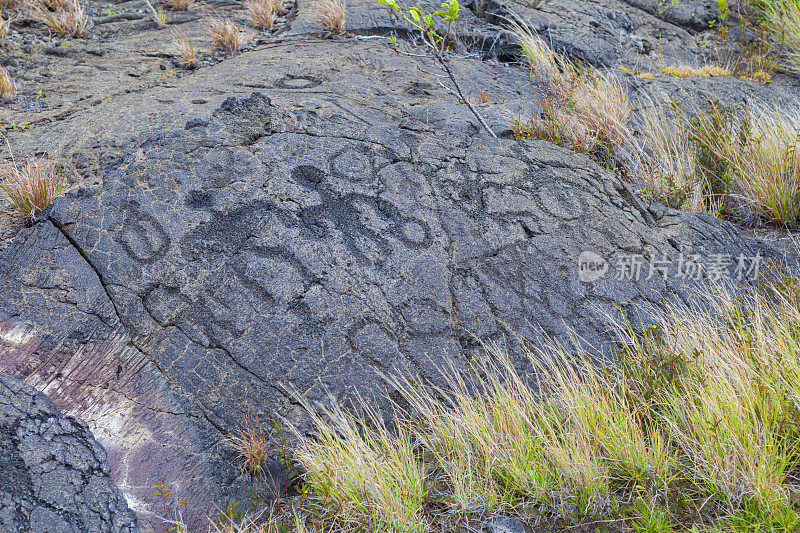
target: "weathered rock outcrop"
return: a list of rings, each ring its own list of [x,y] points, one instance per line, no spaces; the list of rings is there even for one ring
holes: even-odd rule
[[[406,372],[437,380],[439,366],[449,359],[464,361],[478,350],[475,339],[501,339],[502,323],[534,342],[544,333],[565,339],[571,328],[590,343],[603,344],[606,317],[672,299],[689,300],[696,285],[677,276],[681,249],[709,258],[715,254],[754,255],[764,247],[740,237],[729,223],[642,205],[618,178],[581,156],[542,142],[491,141],[448,126],[432,131],[421,122],[401,127],[377,110],[344,118],[339,104],[324,101],[288,110],[258,92],[245,99],[228,98],[212,116],[187,122],[185,128],[144,138],[107,166],[100,185],[82,188],[57,201],[51,219],[23,232],[1,260],[5,370],[43,388],[91,423],[117,466],[117,479],[137,510],[145,513],[154,482],[160,473],[201,511],[235,487],[238,471],[217,442],[249,412],[302,419],[287,389],[321,401],[329,391],[345,400],[350,394],[380,392],[378,372]],[[592,284],[579,281],[578,254],[589,250],[613,262],[629,254],[665,260],[671,270],[665,280],[644,268],[640,279],[618,279],[611,273]],[[314,85],[326,83],[310,76],[293,79]]]
[[[84,532],[101,533],[106,532],[133,533],[138,531],[135,515],[130,511],[123,496],[110,477],[106,453],[94,438],[84,422],[73,417],[65,417],[52,401],[30,386],[8,376],[0,375],[0,530],[10,533],[17,532]]]
[[[687,302],[708,282],[718,258],[733,260],[726,273],[735,275],[736,258],[778,253],[768,245],[742,237],[730,224],[641,202],[619,178],[583,157],[545,143],[508,140],[509,117],[532,110],[531,86],[526,73],[492,59],[454,58],[451,65],[465,92],[504,140],[485,137],[467,107],[443,87],[450,83],[431,58],[397,54],[386,40],[368,39],[388,27],[402,29],[388,12],[354,11],[348,27],[366,38],[323,40],[308,36],[308,6],[301,1],[287,37],[272,37],[247,52],[190,75],[65,110],[53,124],[14,136],[15,149],[23,153],[54,145],[74,154],[82,177],[78,187],[56,203],[49,219],[20,232],[0,256],[0,369],[44,391],[66,411],[85,420],[108,452],[113,476],[146,529],[158,523],[152,484],[160,478],[189,503],[190,523],[206,526],[205,516],[230,497],[242,498],[247,481],[221,439],[249,414],[304,420],[292,391],[323,401],[328,391],[344,401],[356,394],[379,395],[379,373],[410,372],[435,381],[448,358],[459,364],[480,351],[476,339],[503,340],[507,328],[532,341],[574,333],[602,348],[609,319],[673,301]],[[514,8],[567,51],[601,65],[651,56],[641,37],[649,26],[665,42],[695,53],[689,31],[659,19],[649,2],[553,1],[538,10]],[[582,251],[604,258],[608,271],[593,282],[582,282],[577,262]],[[693,92],[687,82],[628,80],[637,91]],[[699,255],[698,279],[686,275],[687,254]],[[466,16],[475,32],[492,32],[489,22]],[[641,262],[638,276],[620,266],[632,258]],[[731,80],[699,81],[709,93]],[[788,99],[794,90],[790,83],[775,91]],[[487,1],[497,17],[503,8]]]

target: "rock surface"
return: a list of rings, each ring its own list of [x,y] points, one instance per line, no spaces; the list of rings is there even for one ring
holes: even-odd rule
[[[564,340],[573,332],[601,348],[607,340],[608,318],[672,301],[689,302],[713,274],[716,259],[776,255],[777,250],[709,216],[684,214],[640,201],[619,178],[585,158],[546,143],[488,139],[466,107],[448,90],[446,76],[430,58],[395,52],[381,32],[404,29],[388,12],[369,11],[357,0],[348,26],[356,35],[327,41],[314,37],[308,5],[300,1],[278,36],[255,36],[250,50],[187,74],[159,81],[158,72],[119,78],[110,99],[102,96],[99,76],[86,82],[93,98],[51,109],[0,107],[2,123],[35,121],[34,129],[10,135],[17,154],[58,147],[75,158],[81,179],[43,222],[21,231],[0,254],[0,369],[44,391],[67,412],[83,418],[107,450],[113,476],[146,531],[161,526],[152,484],[162,477],[189,506],[191,524],[206,528],[206,517],[231,498],[244,499],[247,481],[222,439],[249,415],[304,421],[293,392],[321,402],[330,393],[345,403],[357,394],[379,395],[381,373],[414,373],[436,382],[446,360],[459,364],[480,353],[477,339],[503,341],[509,329],[534,342],[549,336]],[[679,27],[644,2],[551,1],[538,10],[514,8],[573,55],[607,67],[652,58],[642,36],[648,27],[664,42],[694,55],[692,32],[706,17]],[[495,24],[504,7],[488,2],[489,21],[465,12],[466,29],[496,40],[475,39],[470,55],[451,60],[465,93],[497,132],[508,137],[508,118],[532,110],[531,86],[525,72],[497,60],[509,52]],[[730,79],[690,81],[630,77],[629,87],[643,94],[652,90],[703,98],[696,86],[737,99],[742,92],[788,102],[797,92],[792,81],[749,89]],[[609,269],[594,282],[581,282],[580,253],[596,253]],[[706,272],[696,280],[685,275],[687,254],[697,255]],[[632,256],[642,261],[639,276],[626,275],[621,265]],[[57,83],[44,77],[45,90],[58,91]],[[648,263],[653,258],[666,273],[664,278]],[[133,52],[121,46],[108,54]]]
[[[0,529],[4,532],[88,532],[97,533],[106,532],[133,533],[138,531],[135,515],[130,511],[123,496],[110,477],[106,453],[94,438],[84,422],[72,417],[65,417],[52,401],[28,385],[8,376],[0,375]]]
[[[528,533],[529,530],[523,522],[515,518],[502,516],[497,516],[488,521],[480,528],[483,533]]]

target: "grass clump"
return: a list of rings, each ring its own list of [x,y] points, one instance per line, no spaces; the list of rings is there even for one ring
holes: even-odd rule
[[[317,414],[314,419],[317,430],[316,440],[304,439],[296,452],[296,457],[306,470],[305,479],[323,506],[321,511],[323,520],[347,530],[422,532],[429,530],[422,513],[426,492],[426,466],[417,460],[413,434],[410,427],[401,427],[391,432],[376,414],[370,413],[363,418],[356,418],[337,409],[330,413],[333,423],[329,424]]]
[[[175,11],[186,11],[190,9],[194,4],[194,0],[165,0],[164,5],[171,9]]]
[[[642,192],[645,197],[652,198],[670,207],[695,212],[706,211],[706,193],[703,182],[697,174],[695,156],[692,150],[687,130],[677,120],[681,112],[676,109],[668,110],[662,107],[654,106],[644,110],[640,117],[641,142],[637,150],[639,172],[642,182]]]
[[[795,531],[800,519],[790,497],[790,484],[798,472],[800,397],[800,311],[797,295],[788,295],[776,276],[765,278],[757,290],[737,295],[722,291],[704,307],[671,309],[646,327],[625,323],[617,325],[618,359],[605,367],[592,364],[585,352],[568,351],[556,346],[527,353],[530,371],[523,377],[503,350],[491,348],[483,361],[474,360],[468,372],[443,369],[447,385],[435,389],[407,379],[390,379],[410,407],[405,415],[395,417],[392,431],[374,415],[358,418],[334,409],[326,419],[315,415],[316,437],[302,438],[296,457],[307,470],[305,478],[313,490],[310,501],[323,525],[366,531],[439,531],[435,516],[468,518],[498,512],[513,514],[556,527],[602,522],[640,531]]]
[[[780,69],[785,48],[780,42],[785,34],[776,22],[775,14],[782,3],[798,5],[797,0],[746,0],[739,2],[733,10],[727,0],[718,0],[719,14],[718,20],[713,24],[714,31],[713,40],[717,64],[722,65],[733,75],[740,78],[761,83],[769,83],[774,72]]]
[[[755,12],[758,18],[758,23],[761,29],[767,33],[766,47],[774,43],[783,61],[783,67],[796,72],[800,71],[800,2],[796,0],[751,0],[747,3]]]
[[[798,151],[800,140],[800,121],[796,115],[784,115],[775,110],[760,110],[750,109],[741,124],[741,149],[728,154],[726,158],[734,175],[735,183],[743,201],[749,205],[756,215],[787,226],[796,226],[800,220],[800,155]]]
[[[250,22],[254,27],[262,29],[272,29],[275,21],[280,13],[282,6],[282,0],[247,0],[245,4],[246,9]]]
[[[724,216],[748,223],[768,222],[795,228],[800,220],[800,163],[797,152],[800,135],[800,122],[796,116],[753,106],[736,110],[724,107],[712,100],[708,110],[683,119],[696,163],[695,171],[704,182],[709,209]]]
[[[0,102],[12,102],[16,97],[18,93],[18,86],[9,73],[4,67],[0,66]]]
[[[646,109],[639,118],[640,139],[634,147],[638,160],[637,172],[645,195],[672,207],[694,211],[705,211],[746,224],[768,223],[795,228],[800,222],[800,163],[797,152],[800,139],[800,121],[796,116],[754,106],[737,109],[726,108],[712,100],[708,109],[686,113],[674,104],[670,110],[657,107]]]
[[[707,65],[697,68],[684,65],[667,65],[661,67],[661,73],[668,76],[679,77],[707,77],[730,76],[732,75],[731,71],[725,68],[715,65]]]
[[[234,22],[230,18],[215,17],[211,17],[206,20],[206,28],[207,34],[213,42],[215,48],[220,49],[228,53],[236,53],[241,47],[239,31]]]
[[[65,188],[66,179],[59,163],[51,157],[28,157],[21,161],[11,160],[0,163],[0,192],[6,201],[0,210],[16,224],[23,225],[31,225],[55,199],[63,195]]]
[[[163,28],[166,24],[167,20],[165,11],[163,10],[162,6],[155,6],[148,0],[144,0],[151,14],[151,18],[158,28]]]
[[[200,58],[194,47],[194,46],[190,39],[176,29],[172,37],[177,50],[176,62],[181,68],[188,69],[196,69],[200,64]]]
[[[271,450],[271,440],[268,432],[264,431],[259,418],[247,415],[242,428],[231,433],[224,441],[233,449],[240,459],[241,466],[243,471],[250,474],[255,477],[261,476],[262,466]]]
[[[626,92],[614,78],[606,76],[587,66],[578,65],[564,56],[553,51],[546,42],[521,23],[511,21],[512,33],[530,69],[530,74],[540,112],[532,116],[516,119],[511,126],[515,137],[546,140],[579,152],[589,154],[600,160],[610,161],[616,149],[622,146],[628,135],[627,122],[632,110]]]
[[[343,34],[346,17],[346,5],[344,0],[315,0],[312,10],[316,15],[316,20],[319,25],[325,34],[332,36]]]
[[[49,4],[42,0],[38,0],[32,3],[30,12],[33,19],[44,25],[53,33],[63,37],[70,37],[77,38],[84,35],[89,25],[89,18],[84,8],[78,0],[68,0],[60,7],[56,9],[51,8]]]

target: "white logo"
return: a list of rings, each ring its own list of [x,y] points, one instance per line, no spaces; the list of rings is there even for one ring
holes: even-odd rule
[[[609,264],[603,257],[596,253],[589,251],[583,251],[578,258],[578,271],[580,281],[587,283],[593,282],[604,276],[609,271]]]

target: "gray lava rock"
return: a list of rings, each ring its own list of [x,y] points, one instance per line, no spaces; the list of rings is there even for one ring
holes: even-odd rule
[[[633,68],[647,68],[661,61],[677,61],[690,64],[703,61],[705,54],[687,28],[674,25],[643,9],[632,1],[612,0],[545,0],[539,8],[533,8],[523,0],[488,0],[487,20],[500,26],[506,25],[504,18],[511,17],[521,19],[555,49],[599,67],[615,67],[621,63]]]
[[[0,375],[0,529],[4,532],[30,532],[45,533],[68,532],[121,532],[132,533],[138,531],[135,515],[129,510],[125,499],[110,477],[106,453],[93,437],[85,423],[73,417],[65,417],[52,401],[31,387],[8,376]]]
[[[483,533],[528,533],[528,529],[522,521],[511,517],[501,516],[496,516],[482,525],[481,529]]]
[[[204,528],[216,505],[245,498],[247,482],[222,437],[241,426],[248,411],[264,419],[284,416],[302,426],[305,419],[290,391],[324,402],[329,392],[345,403],[359,394],[380,400],[380,374],[409,372],[440,383],[440,368],[450,359],[456,366],[481,352],[477,340],[502,341],[507,327],[535,343],[549,336],[565,341],[574,333],[601,349],[607,344],[608,316],[623,317],[670,302],[692,302],[709,276],[690,281],[677,274],[685,252],[707,263],[717,256],[775,255],[778,251],[709,216],[686,214],[641,202],[618,177],[585,158],[547,143],[489,139],[466,107],[443,87],[449,80],[430,57],[397,54],[386,41],[353,39],[322,40],[300,35],[276,40],[192,75],[104,100],[14,140],[22,154],[67,143],[87,177],[55,205],[49,219],[21,232],[0,254],[0,370],[44,389],[58,406],[86,421],[108,453],[113,476],[146,530],[160,524],[152,484],[162,477],[189,506],[192,526]],[[625,3],[548,1],[540,11],[553,19],[541,27],[565,38],[574,19],[574,47],[585,46],[599,65],[625,54],[614,25],[631,34],[640,34],[640,24],[670,25]],[[497,131],[507,136],[509,117],[532,111],[532,91],[524,71],[464,56],[450,62],[466,94]],[[580,253],[591,251],[608,270],[592,281],[581,281]],[[590,35],[593,8],[607,13],[595,35],[608,45],[581,44],[581,35]],[[633,256],[643,260],[638,277],[619,275],[616,264]],[[668,275],[649,269],[649,259],[658,259]],[[482,90],[490,101],[477,103]]]
[[[712,22],[719,18],[719,8],[717,0],[682,0],[678,1],[664,0],[624,0],[629,4],[661,18],[675,25],[696,30],[705,30],[709,28]]]
[[[677,276],[681,252],[690,248],[706,260],[716,254],[750,255],[771,250],[709,216],[684,214],[641,204],[617,177],[581,156],[542,142],[492,141],[453,128],[417,133],[375,114],[362,115],[367,124],[358,128],[322,107],[288,111],[257,92],[246,99],[229,98],[205,122],[140,140],[126,155],[107,167],[101,187],[79,189],[56,203],[51,219],[24,232],[0,260],[4,371],[55,386],[57,399],[83,414],[113,456],[122,489],[136,502],[147,502],[158,476],[172,480],[201,513],[233,492],[239,471],[219,441],[251,412],[303,421],[289,390],[322,402],[329,392],[345,401],[357,394],[380,397],[379,373],[412,373],[438,382],[445,361],[463,362],[481,350],[475,338],[502,340],[505,324],[522,337],[539,342],[545,335],[567,340],[572,331],[598,347],[606,341],[607,318],[671,301],[690,302],[698,286]],[[608,275],[588,284],[580,280],[577,261],[584,250],[594,252],[611,263],[631,254],[663,260],[672,272],[664,279],[645,270],[637,280]]]

